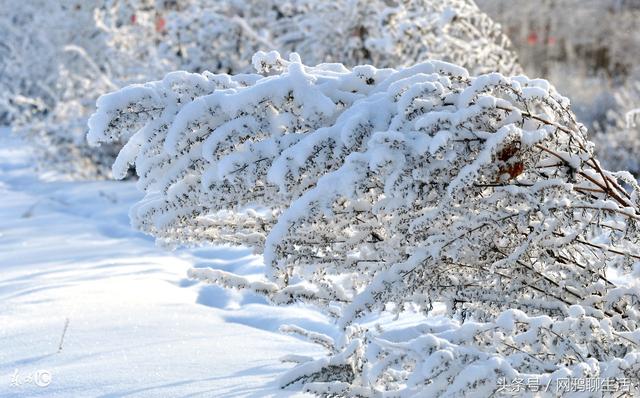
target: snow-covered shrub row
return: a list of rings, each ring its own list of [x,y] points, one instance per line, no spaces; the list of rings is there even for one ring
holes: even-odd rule
[[[140,20],[133,24],[129,12],[125,17],[120,14],[122,3],[116,0],[64,1],[33,1],[19,2],[0,0],[0,35],[3,39],[0,45],[0,124],[10,124],[14,132],[28,136],[39,151],[40,162],[47,170],[54,169],[72,177],[93,177],[106,175],[122,144],[114,143],[109,150],[96,151],[85,143],[88,116],[95,111],[95,101],[99,95],[131,83],[161,77],[176,66],[158,57],[156,38],[149,37],[149,41],[132,40],[148,36],[139,32],[151,30],[157,34],[153,20],[146,20],[144,11],[156,13],[160,6],[150,1],[127,0],[132,8],[142,10]]]
[[[500,31],[499,27],[470,0],[448,0],[444,1],[424,0],[359,0],[317,1],[313,0],[262,1],[206,1],[191,5],[183,11],[167,15],[166,36],[162,47],[168,58],[179,57],[176,62],[191,72],[205,71],[236,73],[249,71],[247,60],[258,50],[277,50],[282,53],[298,52],[308,63],[339,62],[349,66],[370,64],[380,67],[397,67],[410,65],[425,59],[440,59],[462,65],[475,73],[498,71],[509,75],[520,70],[517,61],[510,49],[510,42]]]
[[[0,17],[0,35],[5,39],[0,47],[2,74],[0,78],[0,116],[2,123],[11,123],[16,131],[28,134],[39,148],[46,168],[55,167],[72,176],[88,177],[105,174],[121,144],[114,142],[112,151],[95,152],[84,143],[85,125],[98,95],[130,83],[158,79],[171,70],[205,71],[238,73],[251,71],[250,57],[255,51],[277,49],[286,53],[297,51],[312,62],[339,61],[349,65],[371,63],[381,66],[408,65],[425,58],[441,58],[459,63],[475,71],[496,71],[511,73],[518,68],[515,58],[509,49],[509,42],[494,23],[469,0],[416,0],[392,2],[380,0],[374,2],[342,0],[336,2],[303,0],[281,1],[236,1],[94,0],[86,2],[76,0],[13,2],[3,0],[0,5],[4,11]]]
[[[192,72],[242,73],[251,71],[250,57],[259,50],[277,50],[282,53],[297,52],[311,63],[338,62],[348,65],[371,64],[381,67],[393,67],[410,65],[424,59],[441,59],[459,64],[476,73],[496,71],[510,75],[520,70],[507,37],[501,33],[499,27],[470,0],[416,0],[334,1],[296,0],[285,1],[261,0],[240,1],[234,0],[220,1],[216,0],[172,2],[148,0],[109,0],[100,12],[100,24],[111,38],[110,42],[120,48],[128,47],[139,48],[141,43],[150,47],[136,49],[141,53],[153,51],[159,62]]]
[[[98,5],[98,1],[80,1],[68,0],[60,2],[42,1],[12,2],[0,0],[0,35],[3,39],[0,48],[0,110],[4,123],[10,124],[15,132],[29,136],[40,151],[47,168],[58,167],[65,173],[75,176],[93,176],[109,169],[104,167],[114,159],[105,152],[100,153],[88,147],[84,138],[86,131],[86,121],[95,108],[95,100],[101,93],[118,88],[122,82],[114,82],[113,76],[123,68],[123,58],[114,59],[108,50],[104,35],[94,22],[94,10]]]
[[[283,379],[283,385],[303,383],[306,389],[322,395],[374,396],[384,391],[394,391],[393,396],[412,396],[427,390],[435,396],[476,396],[497,391],[497,378],[535,376],[546,382],[563,377],[632,376],[638,372],[640,255],[637,224],[640,217],[638,185],[629,173],[603,171],[567,101],[546,81],[491,73],[472,77],[465,69],[435,60],[399,70],[360,66],[349,69],[335,63],[306,68],[295,55],[287,62],[274,53],[258,53],[252,61],[262,74],[238,75],[171,73],[162,81],[132,86],[99,98],[97,113],[91,117],[89,139],[93,143],[108,143],[133,133],[114,165],[114,175],[121,176],[134,163],[145,198],[131,211],[134,225],[166,242],[186,244],[216,242],[248,245],[264,253],[268,279],[256,281],[218,270],[194,269],[190,276],[204,281],[262,293],[278,305],[298,301],[315,305],[335,317],[344,335],[337,339],[288,327],[329,349],[329,357],[303,362]],[[442,307],[450,324],[437,327],[426,321],[400,332],[365,326],[371,314],[419,309],[427,315]]]

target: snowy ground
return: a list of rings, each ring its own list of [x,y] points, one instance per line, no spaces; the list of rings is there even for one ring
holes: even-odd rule
[[[126,211],[139,196],[132,182],[56,182],[39,180],[32,168],[28,149],[3,129],[0,135],[0,397],[75,397],[290,397],[303,395],[277,389],[276,378],[289,366],[278,359],[286,354],[317,353],[316,347],[276,332],[280,324],[294,323],[327,333],[330,329],[321,316],[298,308],[270,308],[261,299],[194,283],[186,278],[187,269],[194,266],[213,266],[243,274],[260,273],[260,260],[243,249],[211,248],[170,252],[155,246],[153,240],[130,229]]]

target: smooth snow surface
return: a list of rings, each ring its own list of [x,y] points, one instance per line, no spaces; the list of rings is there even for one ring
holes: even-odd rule
[[[288,354],[317,354],[314,346],[277,332],[280,324],[293,323],[327,332],[330,328],[321,316],[300,308],[274,308],[266,306],[260,298],[195,283],[185,278],[189,267],[213,267],[246,275],[262,273],[261,259],[244,250],[217,247],[170,252],[155,246],[152,239],[131,230],[127,213],[130,205],[140,198],[132,182],[60,182],[38,180],[27,147],[5,129],[0,130],[0,397],[291,397],[304,395],[278,389],[277,378],[290,366],[278,360]],[[59,346],[68,319],[61,352]]]

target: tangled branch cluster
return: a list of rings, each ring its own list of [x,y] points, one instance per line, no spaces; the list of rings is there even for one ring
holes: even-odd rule
[[[261,74],[239,75],[171,73],[161,81],[132,86],[100,98],[97,112],[90,120],[89,140],[94,144],[114,141],[133,133],[114,165],[114,174],[123,176],[130,164],[135,165],[145,197],[131,212],[135,226],[167,243],[192,244],[218,242],[247,245],[264,254],[268,279],[257,281],[216,270],[192,270],[193,278],[264,294],[275,303],[307,302],[335,317],[344,333],[339,339],[305,333],[329,349],[329,357],[304,362],[284,379],[283,385],[303,382],[308,390],[327,395],[373,396],[382,391],[395,391],[398,397],[429,391],[438,396],[496,392],[496,378],[534,375],[545,381],[567,376],[634,377],[640,368],[639,291],[639,185],[629,173],[603,171],[568,103],[548,82],[493,73],[470,77],[465,69],[435,60],[399,70],[359,66],[349,69],[335,63],[306,68],[295,55],[287,62],[276,53],[257,53],[252,61]],[[416,308],[430,316],[440,312],[449,321],[434,325],[431,317],[401,331],[367,326],[367,315],[389,311],[400,315]]]

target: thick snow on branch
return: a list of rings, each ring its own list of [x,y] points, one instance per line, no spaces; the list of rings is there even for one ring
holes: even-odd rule
[[[434,60],[399,70],[360,66],[350,69],[337,64],[303,65],[295,54],[288,62],[274,53],[257,53],[253,61],[265,74],[235,75],[172,73],[161,81],[134,86],[100,97],[97,113],[90,119],[90,142],[107,143],[133,133],[115,164],[114,174],[122,176],[129,163],[135,165],[145,197],[131,212],[134,225],[168,243],[181,244],[220,242],[247,245],[264,254],[269,282],[248,281],[223,272],[194,270],[194,278],[262,293],[278,304],[300,301],[313,304],[338,317],[344,336],[331,344],[323,337],[307,335],[332,348],[329,357],[305,362],[282,381],[286,385],[304,382],[310,391],[368,396],[380,391],[398,390],[398,396],[410,396],[426,388],[436,396],[495,392],[497,378],[533,375],[547,381],[570,375],[605,377],[636,372],[640,291],[637,284],[618,282],[639,272],[638,222],[640,215],[637,183],[627,174],[602,170],[582,125],[576,121],[567,101],[547,81],[492,73],[474,76],[458,66]],[[388,310],[399,314],[413,307],[430,314],[436,305],[454,322],[448,330],[423,331],[428,322],[395,337],[359,326],[370,314]]]

